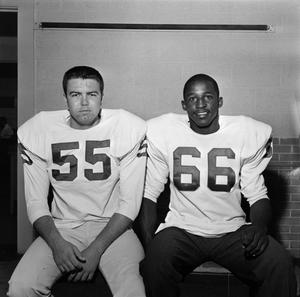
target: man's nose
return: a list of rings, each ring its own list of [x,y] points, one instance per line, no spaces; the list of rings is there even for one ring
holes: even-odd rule
[[[81,100],[81,104],[84,105],[88,105],[88,101],[87,96],[86,94],[82,94]]]
[[[196,106],[198,107],[202,107],[206,106],[206,102],[204,98],[202,97],[198,97],[197,101],[196,102]]]

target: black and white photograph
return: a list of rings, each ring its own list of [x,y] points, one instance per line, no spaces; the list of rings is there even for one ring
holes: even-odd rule
[[[0,297],[300,297],[300,1],[296,0],[0,0],[0,228]]]

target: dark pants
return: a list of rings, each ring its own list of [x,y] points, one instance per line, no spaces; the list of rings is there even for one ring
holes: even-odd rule
[[[244,250],[241,243],[241,229],[219,238],[206,238],[199,236],[193,235],[179,228],[171,227],[163,230],[155,236],[146,252],[145,258],[141,263],[140,269],[143,277],[147,295],[147,297],[176,297],[180,295],[179,287],[179,283],[183,281],[185,276],[191,272],[202,263],[206,261],[213,261],[228,269],[238,278],[250,286],[251,296],[262,297],[296,297],[296,283],[292,261],[288,252],[277,242],[271,237],[269,237],[269,244],[265,251],[259,256],[255,258],[249,258],[245,257]]]

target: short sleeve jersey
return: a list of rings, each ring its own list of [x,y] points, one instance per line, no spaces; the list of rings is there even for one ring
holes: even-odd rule
[[[244,116],[220,116],[220,127],[217,132],[205,135],[196,133],[190,128],[187,115],[167,114],[148,121],[147,139],[148,143],[148,156],[146,182],[144,196],[155,202],[163,189],[165,183],[169,176],[171,193],[169,209],[165,222],[159,226],[158,231],[170,226],[174,226],[184,229],[190,233],[206,237],[217,237],[236,230],[245,223],[245,214],[241,207],[241,192],[251,205],[260,199],[268,198],[262,174],[271,158],[272,152],[271,127],[266,124]]]
[[[59,111],[41,112],[25,123],[18,130],[18,139],[22,150],[21,154],[24,160],[25,194],[29,218],[32,222],[44,215],[52,215],[57,226],[75,227],[89,220],[108,220],[115,211],[133,219],[137,215],[140,205],[143,188],[146,159],[142,144],[146,130],[146,125],[144,121],[136,116],[123,110],[116,110],[102,109],[100,122],[95,126],[84,130],[72,129],[68,123],[69,111]],[[51,214],[47,202],[47,194],[50,183],[53,189],[53,200],[51,206]]]

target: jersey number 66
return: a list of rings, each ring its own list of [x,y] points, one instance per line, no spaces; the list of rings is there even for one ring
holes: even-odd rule
[[[208,175],[207,186],[210,190],[215,191],[220,191],[229,192],[234,185],[236,181],[235,173],[233,169],[229,167],[217,167],[216,164],[217,157],[226,157],[229,159],[235,159],[235,154],[231,148],[214,148],[208,152]],[[178,190],[185,191],[195,191],[200,185],[200,171],[196,166],[192,166],[182,165],[182,155],[189,155],[195,158],[200,158],[201,154],[197,148],[193,147],[178,147],[173,154],[174,164],[174,168],[173,177],[174,183]],[[181,174],[186,174],[191,175],[191,183],[183,183],[181,180]],[[227,184],[217,184],[217,176],[223,176],[227,177]]]

